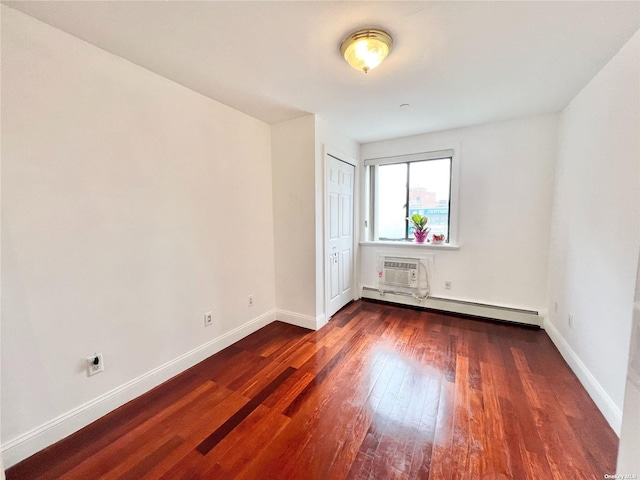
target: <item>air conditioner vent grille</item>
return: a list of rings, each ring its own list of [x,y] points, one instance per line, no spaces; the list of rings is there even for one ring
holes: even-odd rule
[[[418,279],[418,267],[419,261],[407,261],[410,259],[393,259],[385,258],[383,272],[383,282],[389,285],[393,285],[405,287],[416,287]]]

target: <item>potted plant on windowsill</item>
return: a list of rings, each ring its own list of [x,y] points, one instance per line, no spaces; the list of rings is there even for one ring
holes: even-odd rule
[[[415,212],[411,217],[407,217],[413,229],[414,238],[417,243],[424,243],[430,230],[427,226],[428,221],[428,217],[421,215]]]

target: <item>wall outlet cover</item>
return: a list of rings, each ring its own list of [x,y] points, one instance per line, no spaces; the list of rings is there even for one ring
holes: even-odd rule
[[[87,372],[88,376],[92,376],[104,371],[104,365],[103,354],[99,353],[86,358],[87,362]]]

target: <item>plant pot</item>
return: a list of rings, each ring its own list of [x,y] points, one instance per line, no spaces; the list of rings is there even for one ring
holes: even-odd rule
[[[427,237],[427,232],[415,231],[413,232],[415,239],[415,241],[418,243],[424,243]]]

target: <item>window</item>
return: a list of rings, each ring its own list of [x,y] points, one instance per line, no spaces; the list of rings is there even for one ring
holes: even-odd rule
[[[442,151],[370,160],[365,160],[365,165],[368,169],[368,174],[370,201],[370,219],[373,227],[369,233],[369,240],[392,241],[413,241],[413,229],[407,219],[415,213],[428,217],[429,241],[434,234],[445,236],[445,243],[450,243],[452,219],[453,150]]]

